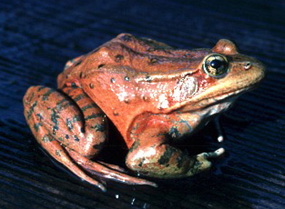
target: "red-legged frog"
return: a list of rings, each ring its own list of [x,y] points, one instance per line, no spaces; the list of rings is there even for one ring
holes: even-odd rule
[[[202,127],[212,118],[227,110],[239,95],[249,90],[262,80],[265,68],[258,60],[245,55],[239,54],[234,43],[225,39],[219,40],[212,49],[201,49],[187,50],[175,49],[163,43],[145,38],[137,38],[129,34],[121,34],[89,53],[67,62],[65,69],[58,77],[58,90],[42,86],[33,86],[28,89],[24,99],[24,111],[27,122],[40,145],[54,158],[79,177],[105,190],[102,178],[107,178],[134,185],[146,185],[157,186],[153,182],[127,174],[125,169],[118,166],[99,161],[94,158],[103,148],[108,139],[108,120],[112,121],[121,134],[129,150],[125,162],[128,168],[143,175],[160,178],[175,178],[191,176],[208,169],[212,165],[208,158],[214,158],[219,156],[224,152],[223,148],[210,152],[205,152],[191,156],[174,146],[175,141],[186,135],[190,135],[196,130]]]

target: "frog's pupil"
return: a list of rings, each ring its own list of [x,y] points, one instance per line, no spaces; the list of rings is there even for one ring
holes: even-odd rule
[[[210,63],[210,66],[216,69],[218,69],[224,65],[223,61],[215,59],[216,60],[212,60]]]

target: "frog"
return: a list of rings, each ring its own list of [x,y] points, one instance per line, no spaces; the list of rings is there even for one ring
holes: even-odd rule
[[[208,170],[212,167],[211,159],[218,158],[225,152],[224,148],[220,148],[214,151],[191,155],[175,145],[181,139],[187,140],[196,132],[204,127],[209,121],[218,117],[231,107],[239,96],[257,86],[264,77],[265,73],[265,66],[255,58],[239,53],[235,43],[226,39],[221,39],[211,48],[185,49],[178,49],[161,42],[146,38],[140,38],[127,33],[122,33],[90,52],[73,59],[67,62],[63,72],[58,75],[57,82],[58,89],[41,86],[31,86],[27,91],[23,99],[25,119],[37,141],[56,161],[62,164],[78,177],[96,186],[106,192],[106,180],[112,180],[131,185],[139,185],[158,186],[150,178],[168,179],[189,177]],[[125,167],[100,161],[96,158],[106,145],[110,139],[109,126],[110,121],[116,127],[123,139],[128,150],[125,159]]]

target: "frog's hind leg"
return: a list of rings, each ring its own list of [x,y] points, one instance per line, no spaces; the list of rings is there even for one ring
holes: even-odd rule
[[[81,178],[99,187],[100,189],[105,190],[104,186],[98,181],[89,176],[88,174],[95,174],[98,176],[132,184],[146,184],[153,185],[153,183],[123,174],[121,169],[117,166],[104,163],[94,162],[89,159],[95,155],[102,149],[107,137],[107,128],[105,115],[87,95],[80,88],[74,87],[67,87],[62,90],[69,96],[67,96],[55,90],[40,86],[29,88],[24,98],[25,117],[33,133],[37,140],[48,153],[58,161],[63,164],[74,173]]]
[[[62,119],[59,115],[60,107],[55,104],[63,101],[58,99],[59,97],[63,98],[63,96],[58,92],[52,89],[47,88],[40,86],[35,86],[29,88],[24,98],[24,112],[27,122],[31,129],[33,134],[38,142],[51,156],[64,165],[71,171],[79,177],[84,180],[96,186],[104,191],[106,190],[103,184],[95,179],[87,175],[74,161],[70,156],[65,147],[68,143],[63,139],[67,139],[63,136],[71,135],[66,129],[65,131],[62,125],[63,123]],[[67,113],[63,111],[62,114],[66,115]],[[66,102],[65,106],[68,106]]]

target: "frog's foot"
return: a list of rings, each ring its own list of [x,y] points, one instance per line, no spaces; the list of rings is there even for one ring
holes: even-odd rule
[[[195,164],[191,170],[189,171],[188,175],[193,175],[197,173],[199,173],[206,170],[210,168],[212,163],[208,159],[220,157],[225,152],[224,148],[220,148],[213,152],[207,152],[201,153],[196,156],[196,160]]]
[[[70,149],[68,149],[68,151],[71,157],[85,170],[89,173],[96,176],[100,176],[102,178],[110,179],[116,181],[117,181],[131,185],[147,185],[155,187],[157,187],[158,186],[154,183],[150,181],[143,179],[127,175],[128,174],[122,173],[126,171],[118,166],[102,162],[98,162],[92,161],[89,159],[77,153]]]

